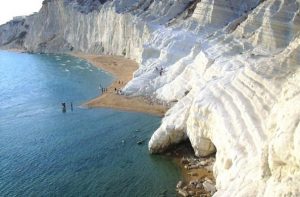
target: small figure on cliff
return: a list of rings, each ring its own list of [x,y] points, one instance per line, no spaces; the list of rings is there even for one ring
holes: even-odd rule
[[[163,68],[161,68],[159,74],[160,72],[160,76],[162,76],[163,70],[164,72]]]

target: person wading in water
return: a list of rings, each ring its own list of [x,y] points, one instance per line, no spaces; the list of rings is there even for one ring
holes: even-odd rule
[[[62,103],[62,112],[65,113],[66,111],[66,103]]]

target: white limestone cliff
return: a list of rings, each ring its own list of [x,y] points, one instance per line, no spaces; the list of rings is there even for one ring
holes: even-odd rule
[[[53,52],[76,51],[120,55],[135,59],[140,63],[139,69],[135,72],[133,80],[128,83],[123,90],[129,95],[142,95],[173,105],[163,119],[161,125],[153,135],[149,143],[149,150],[154,153],[162,152],[172,145],[187,139],[191,142],[196,155],[205,156],[216,151],[216,162],[214,168],[217,185],[215,196],[300,196],[300,125],[300,58],[299,54],[300,40],[300,8],[298,0],[275,0],[261,1],[221,0],[217,1],[205,0],[178,1],[174,0],[128,0],[100,1],[86,0],[81,4],[74,0],[47,0],[38,14],[27,17],[23,24],[14,27],[14,35],[9,35],[10,23],[0,27],[0,44],[8,47],[19,46],[31,51]],[[24,39],[18,35],[25,29],[26,35]]]

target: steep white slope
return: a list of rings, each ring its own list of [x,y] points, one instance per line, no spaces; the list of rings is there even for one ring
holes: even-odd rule
[[[31,16],[27,21],[28,25],[35,28],[30,28],[24,44],[24,47],[28,50],[47,52],[67,51],[72,50],[93,53],[118,54],[119,55],[126,54],[126,56],[134,59],[138,59],[140,54],[140,49],[144,41],[148,38],[150,29],[144,23],[133,16],[125,13],[117,14],[114,6],[110,5],[113,3],[101,5],[101,9],[86,13],[77,12],[79,8],[72,4],[66,4],[62,1],[52,0],[43,6],[39,14]]]
[[[299,30],[298,19],[299,5],[297,1],[268,1],[261,4],[251,12],[228,18],[226,12],[222,15],[211,19],[217,26],[207,23],[205,28],[205,22],[193,28],[191,24],[197,16],[204,21],[210,21],[202,17],[209,17],[207,5],[199,3],[191,21],[186,24],[177,23],[174,28],[161,28],[155,31],[151,36],[149,44],[144,47],[140,69],[135,74],[135,78],[129,83],[125,89],[128,93],[148,95],[154,94],[156,98],[166,102],[175,102],[175,104],[166,114],[159,129],[153,135],[149,143],[150,152],[161,152],[173,144],[189,138],[197,156],[205,156],[217,150],[214,172],[217,179],[218,192],[214,196],[296,196],[300,195],[298,187],[299,183],[299,158],[297,154],[299,150],[299,114],[300,110],[299,99],[300,87],[298,82],[299,78]],[[228,24],[215,21],[225,18],[232,21]],[[175,27],[179,26],[188,27],[188,32]],[[164,68],[162,76],[158,73],[156,68]]]
[[[29,27],[26,33],[26,37],[21,45],[25,49],[30,51],[47,52],[55,52],[78,51],[92,53],[122,55],[139,61],[140,59],[143,46],[148,40],[152,32],[182,12],[188,5],[190,1],[185,1],[163,0],[165,2],[149,0],[121,0],[109,1],[87,0],[83,1],[69,0],[45,0],[39,13],[26,17],[24,24]],[[0,29],[11,28],[4,25]],[[3,40],[8,41],[7,37],[3,36]],[[0,45],[5,45],[6,42],[0,42]],[[18,35],[9,35],[15,37]],[[22,29],[17,27],[15,29]]]

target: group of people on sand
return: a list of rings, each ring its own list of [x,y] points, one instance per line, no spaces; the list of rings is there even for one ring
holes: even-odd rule
[[[102,93],[107,92],[109,90],[106,88],[101,88]]]
[[[121,89],[117,89],[115,86],[114,90],[116,94],[122,95],[123,93]],[[99,90],[101,86],[101,92],[103,93],[108,92],[108,88],[102,88],[101,83],[99,88]],[[124,81],[120,81],[119,79],[118,84],[122,85],[120,84],[124,84]]]
[[[60,104],[62,104],[62,112],[65,113],[66,113],[67,109],[66,103],[64,102]],[[73,111],[73,104],[71,101],[70,106],[71,111]]]

